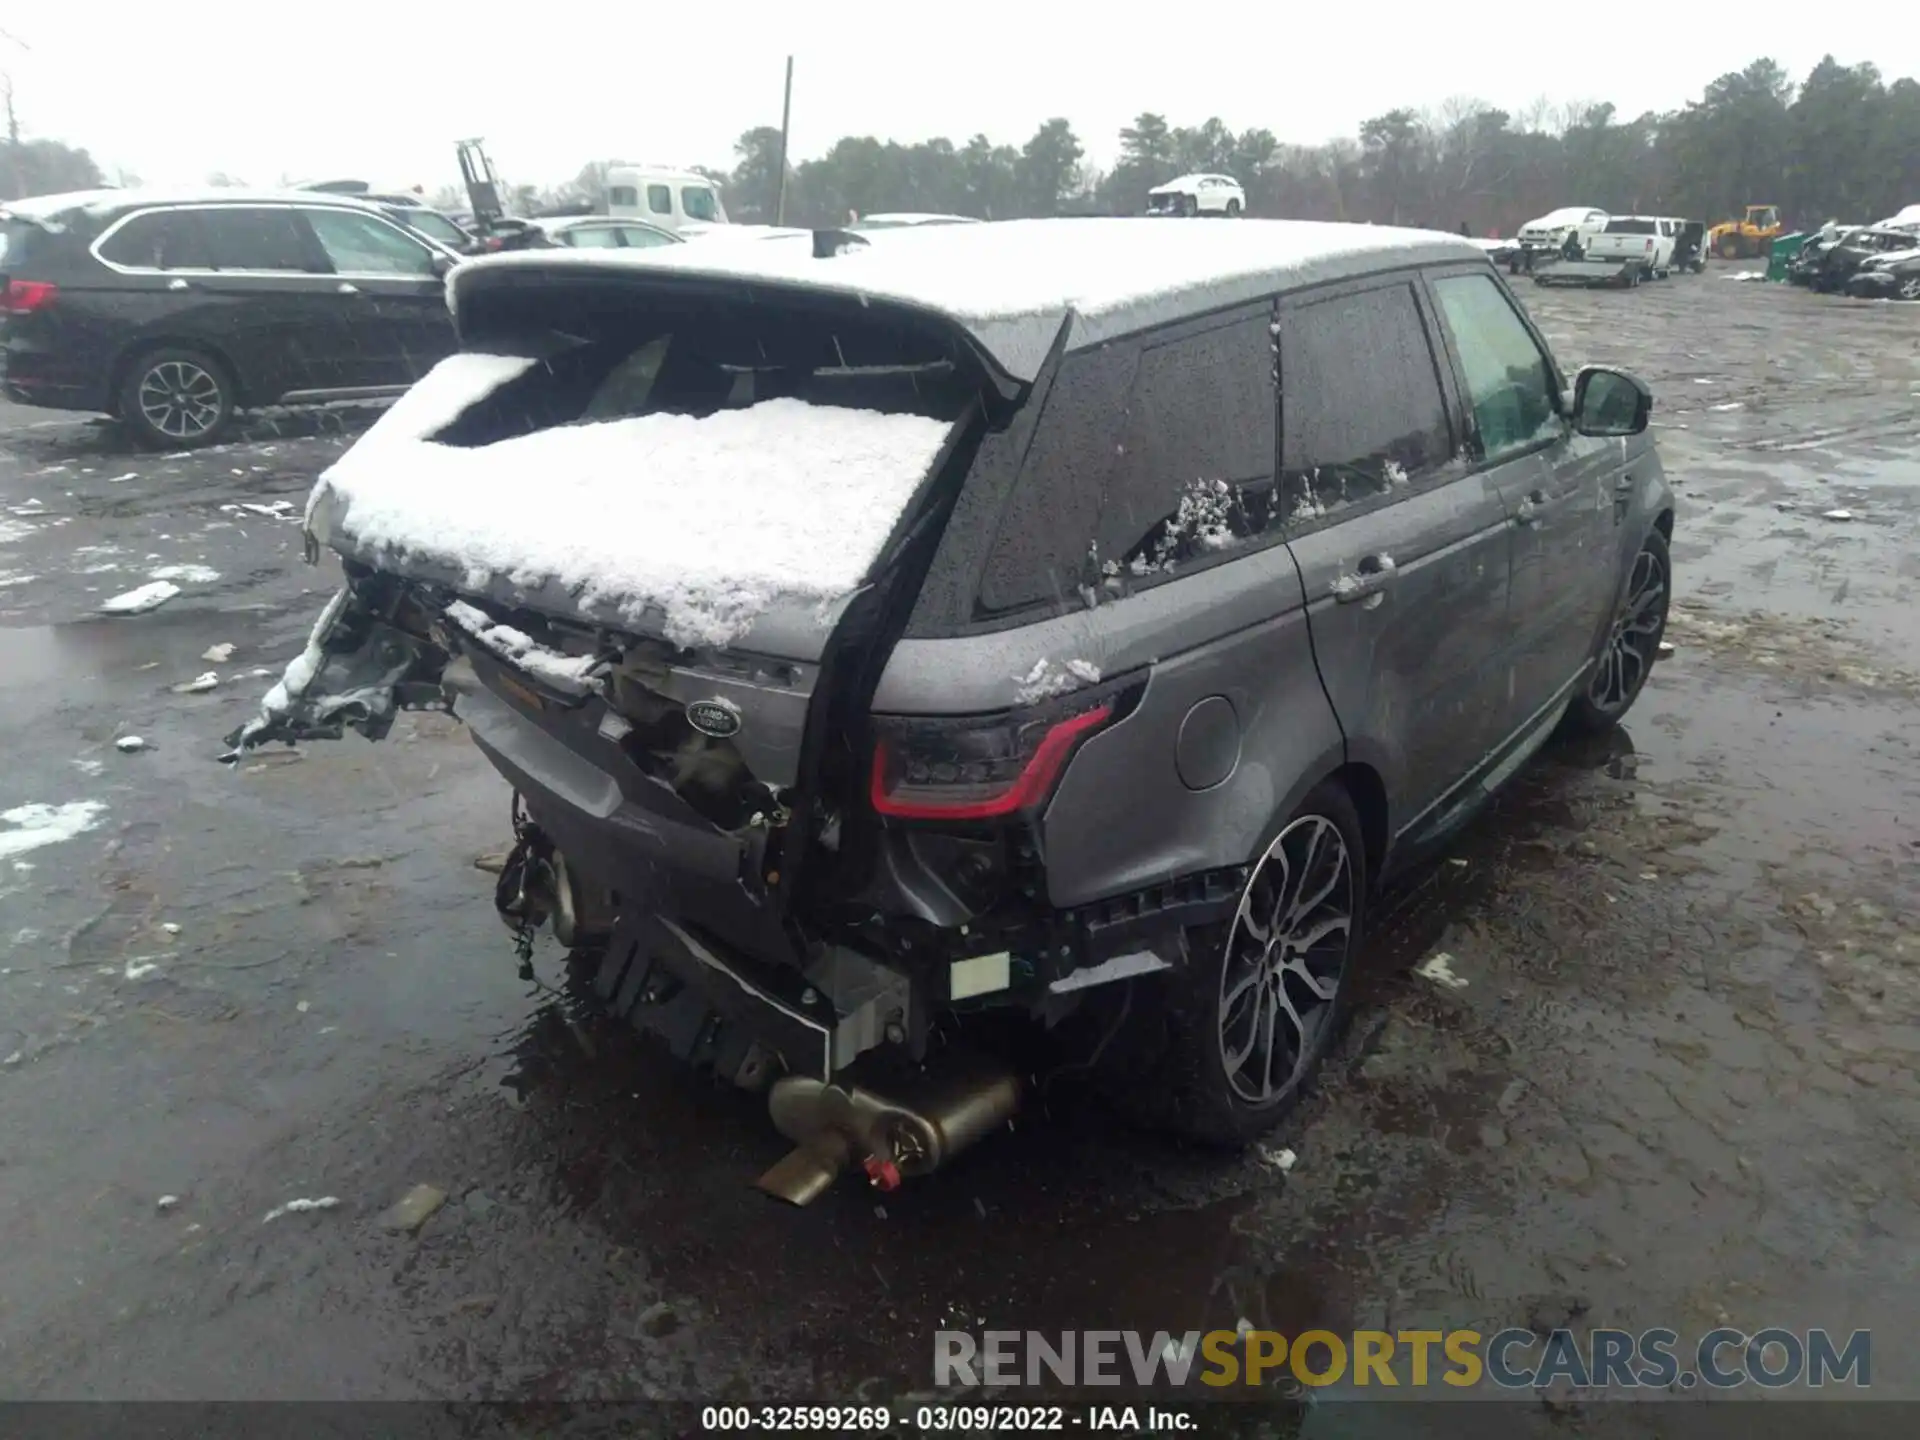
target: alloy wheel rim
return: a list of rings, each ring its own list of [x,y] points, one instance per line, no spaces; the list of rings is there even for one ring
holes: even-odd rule
[[[1229,930],[1220,984],[1218,1045],[1223,1071],[1236,1098],[1256,1106],[1276,1103],[1296,1087],[1332,1019],[1335,998],[1348,963],[1356,895],[1352,857],[1340,829],[1324,816],[1305,816],[1291,823],[1274,841],[1250,877]]]
[[[207,434],[218,421],[223,404],[219,382],[202,367],[189,361],[172,360],[153,366],[142,378],[137,397],[141,414],[156,431],[176,440],[191,440]]]
[[[1920,299],[1920,276],[1912,276],[1902,280],[1898,287],[1898,293],[1901,298],[1908,300]]]
[[[1625,708],[1638,689],[1654,659],[1663,627],[1666,580],[1664,568],[1651,550],[1644,548],[1637,557],[1623,604],[1612,625],[1609,637],[1589,686],[1588,698],[1598,709],[1609,714]]]

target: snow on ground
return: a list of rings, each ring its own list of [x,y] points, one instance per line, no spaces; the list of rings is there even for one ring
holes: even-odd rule
[[[0,859],[15,857],[43,847],[71,840],[93,828],[106,809],[104,803],[93,801],[78,801],[56,805],[34,802],[0,812],[0,822],[8,828],[0,829]]]
[[[406,424],[374,443],[386,419],[320,479],[307,513],[328,515],[327,537],[399,569],[406,557],[457,567],[476,591],[497,575],[529,589],[553,583],[570,591],[584,608],[609,608],[633,623],[650,606],[666,613],[665,635],[679,645],[724,645],[736,639],[779,597],[811,605],[837,600],[857,587],[945,440],[950,426],[934,419],[819,406],[783,398],[703,417],[658,414],[550,429],[468,449],[415,439]]]
[[[158,580],[109,598],[99,607],[105,612],[115,614],[138,614],[157,608],[180,593],[179,586],[165,580]]]

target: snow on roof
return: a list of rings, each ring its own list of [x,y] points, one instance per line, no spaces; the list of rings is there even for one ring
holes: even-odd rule
[[[43,220],[82,212],[97,219],[115,212],[152,205],[176,205],[232,203],[326,205],[365,210],[369,208],[368,197],[316,191],[203,187],[195,189],[170,190],[154,189],[102,189],[41,196],[0,203],[0,209],[22,218]]]
[[[1571,224],[1586,219],[1589,215],[1606,214],[1596,207],[1586,206],[1569,206],[1554,210],[1528,223],[1532,226],[1546,226]]]
[[[664,413],[552,428],[472,448],[440,444],[428,438],[486,395],[528,370],[534,361],[462,352],[444,361],[390,409],[319,481],[308,503],[307,527],[332,546],[393,569],[443,571],[473,593],[496,592],[503,578],[530,604],[544,600],[638,626],[647,610],[664,612],[663,634],[678,645],[732,644],[779,601],[814,608],[831,605],[856,590],[948,437],[948,422],[777,399],[700,418]]]
[[[1205,310],[1259,299],[1282,291],[1400,265],[1484,258],[1484,251],[1457,235],[1392,227],[1292,221],[1243,220],[1219,225],[1169,225],[1144,217],[1004,221],[989,224],[898,227],[885,240],[826,259],[814,258],[810,245],[712,246],[701,244],[630,250],[508,252],[464,264],[450,276],[449,295],[457,313],[465,286],[502,269],[620,269],[745,281],[886,300],[942,314],[960,323],[1013,377],[1034,377],[1070,311],[1081,317],[1070,343],[1077,348]]]
[[[1177,192],[1195,187],[1204,181],[1215,181],[1238,185],[1238,181],[1233,176],[1210,172],[1195,172],[1174,178],[1150,189],[1149,195]]]

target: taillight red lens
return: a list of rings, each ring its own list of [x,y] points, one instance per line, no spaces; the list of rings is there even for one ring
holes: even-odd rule
[[[27,314],[42,308],[53,301],[58,292],[57,286],[50,283],[12,280],[7,283],[4,294],[4,310],[13,314]]]
[[[1078,744],[1122,714],[1122,697],[1109,694],[1102,698],[1089,697],[1076,706],[954,721],[878,717],[869,799],[875,811],[883,816],[907,819],[978,820],[1002,817],[1035,808],[1048,799]]]

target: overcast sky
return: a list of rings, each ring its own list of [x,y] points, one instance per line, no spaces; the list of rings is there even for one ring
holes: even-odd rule
[[[569,178],[590,158],[731,166],[733,139],[747,127],[779,124],[784,55],[795,54],[792,154],[807,159],[849,132],[907,141],[982,132],[1018,145],[1049,115],[1068,116],[1097,164],[1112,162],[1118,129],[1144,108],[1192,125],[1215,113],[1234,129],[1266,125],[1284,141],[1307,143],[1354,132],[1363,119],[1401,105],[1419,108],[1470,95],[1517,111],[1535,98],[1612,100],[1626,116],[1682,104],[1715,77],[1767,51],[1801,77],[1832,38],[1844,63],[1872,60],[1890,77],[1920,72],[1920,26],[1757,25],[1726,7],[1664,6],[1655,20],[1585,44],[1582,23],[1563,7],[1440,6],[1403,0],[1310,7],[1186,0],[1164,7],[1070,4],[958,7],[838,0],[826,5],[739,0],[581,5],[539,0],[465,2],[192,0],[177,5],[114,0],[0,0],[0,27],[28,48],[0,40],[24,132],[86,146],[110,175],[121,166],[150,183],[193,184],[220,170],[253,184],[348,175],[431,190],[457,181],[452,141],[482,135],[504,179],[542,184]]]

